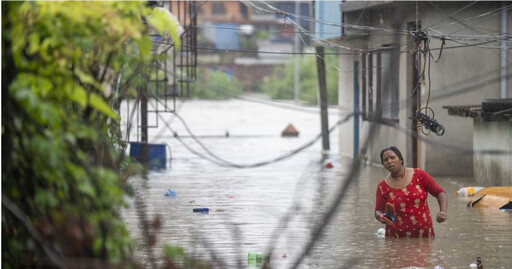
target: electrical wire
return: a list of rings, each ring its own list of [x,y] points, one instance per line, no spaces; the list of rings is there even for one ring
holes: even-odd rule
[[[423,27],[427,30],[431,30],[433,26],[438,24],[450,18],[451,18],[458,13],[465,9],[470,7],[480,1],[475,1],[461,8],[454,12],[442,19],[426,27]],[[431,1],[428,1],[431,5],[437,8],[436,6],[431,3]],[[460,21],[455,22],[458,23],[460,23]]]
[[[292,17],[301,19],[307,21],[323,24],[331,26],[341,27],[352,28],[360,30],[377,31],[381,31],[394,34],[394,33],[407,34],[407,31],[401,30],[390,29],[367,26],[356,25],[345,23],[338,23],[330,21],[324,20],[320,20],[306,16],[303,16],[285,12],[274,7],[264,1],[259,1],[257,2],[262,3],[270,9],[270,10],[260,7],[256,6],[252,1],[241,0],[241,2],[249,6],[251,6],[261,13],[276,14],[284,16]]]
[[[207,153],[208,157],[194,150],[183,141],[178,135],[174,137],[187,148],[190,152],[199,157],[219,165],[227,167],[242,169],[259,167],[279,162],[287,159],[297,154],[310,147],[322,137],[321,133],[316,136],[312,140],[293,150],[287,153],[266,161],[259,162],[251,164],[237,164],[226,160],[220,157],[207,148],[193,133],[188,126],[185,120],[175,112],[171,113],[179,120],[185,128],[190,137]],[[349,114],[343,119],[338,120],[328,131],[329,134],[334,130],[340,125],[348,121],[352,116],[352,114]],[[162,120],[166,126],[170,131],[174,133],[172,129],[165,119],[164,120],[159,112],[158,115]]]
[[[447,153],[454,152],[465,154],[482,155],[512,155],[512,150],[501,150],[489,149],[473,150],[461,147],[446,143],[439,142],[438,140],[431,139],[421,136],[417,133],[413,131],[403,127],[399,124],[393,121],[387,120],[382,118],[380,124],[384,124],[390,126],[399,131],[412,136],[419,139],[424,142],[432,146],[436,149]]]
[[[476,16],[469,17],[464,19],[461,19],[456,21],[442,26],[435,29],[434,29],[430,27],[426,28],[429,30],[433,30],[438,32],[439,29],[447,27],[458,23],[462,24],[464,22],[478,18],[485,17],[483,16],[491,15],[492,13],[496,13],[489,17],[492,17],[499,14],[502,10],[510,10],[508,9],[512,8],[512,5],[506,5],[508,6],[498,8],[487,12],[485,12]],[[470,27],[474,25],[464,25],[465,27],[463,28],[472,28]]]
[[[293,14],[285,12],[274,7],[265,2],[266,1],[258,1],[265,4],[270,10],[255,6],[253,3],[245,1],[241,1],[245,4],[256,8],[260,12],[272,14],[276,14],[284,16],[289,18],[291,17],[313,22],[320,23],[333,26],[342,27],[353,28],[361,30],[374,31],[383,31],[391,34],[395,33],[407,35],[415,35],[414,31],[400,30],[389,29],[367,26],[355,25],[344,23],[338,23],[327,21],[318,20],[310,17]],[[491,12],[487,12],[474,17],[475,18],[481,17],[487,15]],[[465,6],[458,11],[453,14],[460,12],[469,6]],[[359,50],[361,49],[355,48],[349,48],[352,50]],[[450,37],[450,33],[449,35],[445,35],[445,37]],[[326,41],[319,41],[320,44]],[[430,28],[427,30],[436,30]],[[289,19],[290,21],[294,21],[293,19]],[[473,19],[472,17],[468,19]],[[434,26],[437,22],[433,24]],[[438,38],[437,36],[433,38]],[[314,38],[317,40],[319,38]],[[504,9],[500,8],[499,10]],[[471,6],[472,4],[468,5]]]
[[[472,24],[471,24],[467,27],[463,27],[454,31],[449,33],[448,35],[452,35],[457,32],[458,32],[467,28],[486,21],[494,17],[495,16],[500,14],[500,12],[496,12],[496,13],[481,20]],[[512,3],[511,5],[505,6],[505,10],[507,10],[512,9]]]

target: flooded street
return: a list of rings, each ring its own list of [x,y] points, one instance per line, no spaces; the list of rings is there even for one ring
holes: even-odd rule
[[[274,248],[270,263],[272,268],[290,268],[300,256],[309,240],[313,230],[324,222],[323,216],[334,200],[350,168],[350,159],[338,156],[338,132],[343,132],[346,125],[341,125],[330,134],[330,153],[322,155],[320,139],[301,152],[285,160],[256,168],[242,169],[220,166],[192,153],[172,135],[175,131],[187,146],[203,155],[208,155],[190,136],[182,123],[168,112],[158,120],[158,128],[150,129],[149,139],[151,143],[165,143],[171,148],[172,158],[166,170],[149,172],[147,182],[140,177],[131,178],[134,189],[141,198],[149,221],[159,214],[162,223],[153,252],[156,257],[161,257],[164,245],[181,246],[190,257],[206,261],[217,260],[220,268],[252,267],[262,265],[248,262],[248,252],[265,253]],[[454,195],[460,187],[473,185],[471,179],[435,178],[448,195],[448,221],[442,224],[433,223],[437,237],[433,240],[417,239],[388,240],[379,238],[374,233],[384,225],[375,220],[373,213],[376,186],[379,180],[387,175],[384,168],[365,166],[360,169],[360,177],[351,184],[340,206],[310,253],[303,261],[299,268],[392,268],[423,267],[468,268],[480,256],[485,268],[510,268],[512,264],[512,213],[491,209],[468,208],[466,199]],[[189,101],[177,105],[177,112],[205,147],[220,158],[236,164],[252,164],[271,160],[298,148],[313,140],[320,133],[320,116],[315,109],[300,108],[295,110],[237,100],[224,101]],[[128,198],[130,208],[123,211],[123,216],[133,236],[140,244],[134,247],[141,258],[146,255],[140,243],[141,227],[133,198]],[[301,134],[295,138],[283,138],[279,135],[290,122]],[[438,211],[437,201],[429,195],[429,203],[433,215]],[[332,110],[329,117],[329,126],[333,125],[340,117]],[[210,214],[193,213],[193,208],[210,208]],[[173,198],[164,196],[169,188],[178,194]],[[149,125],[157,124],[155,114],[150,114]],[[126,103],[121,115],[126,122]],[[136,131],[132,130],[131,141],[136,141]],[[334,168],[325,168],[329,162]]]

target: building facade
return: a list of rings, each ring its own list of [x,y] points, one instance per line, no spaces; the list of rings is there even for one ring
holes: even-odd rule
[[[379,154],[382,148],[394,145],[401,149],[408,166],[422,167],[434,176],[473,176],[474,166],[472,150],[474,137],[472,118],[449,117],[443,106],[480,104],[484,99],[512,97],[510,80],[511,62],[510,53],[512,21],[505,3],[497,2],[391,2],[376,2],[349,1],[339,4],[343,15],[344,35],[332,41],[348,49],[340,49],[339,64],[339,108],[358,112],[358,128],[354,129],[354,122],[344,125],[339,133],[341,155],[352,157],[360,153],[366,137],[372,129],[371,139],[364,157],[372,164],[380,165]],[[444,129],[435,131],[428,129],[418,121],[418,111],[424,113],[426,122],[440,124]]]

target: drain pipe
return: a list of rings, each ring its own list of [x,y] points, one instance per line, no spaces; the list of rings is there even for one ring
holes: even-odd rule
[[[507,43],[505,40],[505,36],[508,34],[507,29],[507,10],[503,1],[502,6],[503,8],[501,12],[501,44],[500,48],[501,56],[501,65],[500,72],[501,70],[500,98],[507,98],[508,85],[507,70],[507,54],[508,48]],[[508,94],[512,99],[512,92]]]

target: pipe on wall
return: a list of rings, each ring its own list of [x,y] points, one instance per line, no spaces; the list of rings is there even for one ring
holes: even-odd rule
[[[501,12],[501,44],[500,48],[501,56],[501,67],[500,69],[501,73],[500,94],[500,98],[505,98],[509,95],[508,97],[512,97],[512,92],[509,94],[507,93],[508,89],[507,67],[507,61],[508,53],[507,55],[508,48],[506,40],[505,42],[505,37],[508,33],[507,26],[507,9],[503,8]],[[502,6],[504,7],[506,3],[503,1]]]

